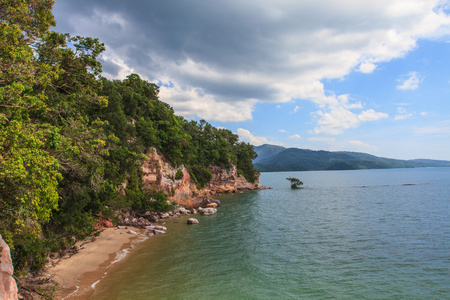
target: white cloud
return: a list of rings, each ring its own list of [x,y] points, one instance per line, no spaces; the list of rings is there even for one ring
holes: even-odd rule
[[[252,119],[253,101],[244,101],[232,103],[216,101],[213,95],[204,93],[201,89],[190,87],[180,88],[175,83],[174,87],[161,86],[159,95],[169,104],[173,107],[176,113],[188,118],[197,118],[201,119],[225,122],[236,121],[243,121]]]
[[[283,133],[287,133],[287,131],[283,129],[279,129],[281,130],[278,130],[278,132]]]
[[[258,146],[260,145],[269,143],[268,139],[264,137],[255,136],[248,130],[242,128],[238,128],[237,131],[241,141],[248,143],[252,144],[250,145]]]
[[[396,115],[394,118],[394,120],[402,120],[410,118],[414,116],[412,113],[408,113],[410,114]]]
[[[371,73],[376,69],[376,65],[372,63],[361,63],[359,67],[359,72],[364,73]]]
[[[299,134],[295,134],[288,137],[291,139],[302,139],[302,138]]]
[[[397,110],[399,114],[394,117],[394,120],[402,120],[406,119],[411,118],[415,115],[415,112],[411,113],[409,113],[407,109],[405,107],[401,106],[397,108]]]
[[[325,90],[321,81],[332,78],[343,78],[352,72],[372,73],[380,63],[402,57],[409,51],[416,48],[416,40],[432,38],[449,33],[450,18],[438,8],[442,0],[384,0],[372,1],[350,0],[338,1],[332,0],[312,1],[268,0],[216,0],[213,5],[204,5],[204,1],[179,2],[176,6],[167,1],[121,1],[99,0],[57,0],[54,10],[57,22],[56,30],[80,35],[97,37],[107,45],[104,68],[106,74],[111,78],[123,78],[127,72],[137,72],[144,78],[175,83],[173,88],[161,87],[160,99],[172,105],[177,113],[189,118],[196,117],[225,122],[251,120],[254,105],[259,102],[288,102],[294,99],[306,99],[318,106],[316,132],[338,134],[349,128],[358,127],[362,122],[377,120],[386,116],[370,109],[358,114],[352,110],[363,108],[360,102],[352,102],[349,95],[337,95]],[[403,80],[397,88],[406,90],[417,88],[422,78],[416,73]]]
[[[372,109],[368,109],[370,110],[363,111],[359,116],[358,114],[358,119],[363,122],[380,120],[381,119],[388,118],[388,114],[380,112],[377,112]]]
[[[293,109],[293,113],[296,113],[300,108],[300,106],[295,106],[294,111]]]
[[[109,51],[102,55],[103,64],[107,64],[114,65],[116,74],[112,74],[107,71],[103,71],[103,76],[109,79],[114,79],[115,77],[124,78],[128,75],[136,72],[135,71],[135,70],[127,65],[119,56],[115,55],[114,51]]]
[[[346,129],[358,127],[362,122],[374,121],[388,117],[387,113],[377,112],[372,109],[366,110],[358,114],[355,113],[349,110],[344,107],[334,107],[329,112],[317,111],[315,113],[316,117],[319,117],[317,122],[319,126],[314,128],[314,130],[310,133],[319,134],[328,134],[335,135],[342,134]]]
[[[411,72],[406,75],[402,76],[402,78],[397,80],[401,83],[395,87],[400,90],[416,90],[419,86],[423,79],[423,76],[421,75],[417,72]]]

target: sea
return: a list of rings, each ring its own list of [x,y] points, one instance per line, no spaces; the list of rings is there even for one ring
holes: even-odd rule
[[[167,233],[150,238],[138,244],[125,259],[115,264],[95,287],[90,299],[316,299],[450,299],[450,168],[403,169],[289,172],[261,173],[261,183],[271,189],[219,196],[222,205],[215,216],[197,216],[199,224],[187,226],[185,216],[166,221]],[[295,177],[304,182],[304,189],[291,189],[287,177]]]

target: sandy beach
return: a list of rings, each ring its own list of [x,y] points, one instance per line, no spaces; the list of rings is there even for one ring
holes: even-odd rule
[[[79,252],[66,259],[62,259],[53,266],[46,269],[45,273],[58,283],[57,299],[87,299],[93,291],[93,286],[105,276],[109,266],[126,253],[127,249],[131,248],[132,242],[137,241],[138,237],[143,237],[143,230],[135,228],[124,228],[118,229],[117,227],[104,229],[99,236],[89,242],[85,243],[80,247]],[[130,229],[138,233],[139,235],[127,233]]]

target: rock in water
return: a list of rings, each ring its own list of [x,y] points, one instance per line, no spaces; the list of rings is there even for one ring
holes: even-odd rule
[[[18,298],[17,292],[18,292],[17,286],[15,281],[12,276],[14,271],[10,254],[10,249],[8,245],[4,241],[0,234],[0,246],[2,250],[1,254],[0,263],[0,299],[7,300],[17,300]]]
[[[197,224],[199,223],[198,219],[194,218],[190,218],[187,220],[187,224]]]
[[[199,207],[199,213],[202,215],[212,215],[216,213],[217,213],[217,209],[215,208],[202,208],[200,209]]]

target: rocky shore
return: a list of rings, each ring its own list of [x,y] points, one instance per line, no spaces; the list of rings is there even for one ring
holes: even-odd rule
[[[138,243],[156,235],[165,234],[168,228],[164,226],[168,218],[184,216],[191,216],[187,219],[186,224],[198,224],[199,222],[195,215],[211,215],[217,213],[217,209],[221,204],[219,200],[209,199],[204,199],[202,206],[195,208],[187,208],[180,206],[171,211],[162,213],[125,211],[117,212],[119,221],[116,226],[109,220],[103,220],[98,223],[99,229],[99,234],[84,241],[79,241],[72,247],[50,261],[45,269],[38,275],[22,277],[20,284],[22,288],[18,294],[12,289],[8,288],[12,292],[13,298],[0,298],[3,299],[17,299],[13,297],[17,294],[19,299],[39,299],[52,297],[56,299],[88,299],[94,290],[95,285],[105,276],[110,266],[119,261]],[[11,280],[12,271],[10,271],[7,279]],[[6,264],[1,266],[6,268]],[[8,280],[6,284],[11,284]]]
[[[228,170],[213,166],[209,168],[213,178],[204,188],[200,189],[194,184],[187,169],[183,166],[175,167],[153,148],[149,152],[147,160],[142,167],[143,175],[143,182],[146,189],[154,191],[161,191],[170,196],[167,201],[178,205],[173,211],[160,213],[147,211],[143,212],[124,210],[115,212],[118,221],[115,226],[111,220],[102,220],[97,223],[99,234],[84,241],[78,241],[71,248],[53,256],[51,260],[41,274],[21,278],[21,288],[18,295],[19,299],[38,299],[54,297],[56,299],[87,299],[96,283],[104,277],[109,267],[127,253],[135,243],[166,232],[165,219],[185,215],[214,215],[221,203],[211,197],[225,193],[232,193],[253,190],[266,189],[259,183],[259,175],[256,182],[251,183],[238,173],[235,165]],[[199,224],[198,218],[191,217],[187,219],[187,224]],[[181,171],[183,175],[179,180],[175,175]],[[125,190],[126,183],[120,188]]]

